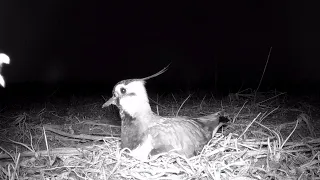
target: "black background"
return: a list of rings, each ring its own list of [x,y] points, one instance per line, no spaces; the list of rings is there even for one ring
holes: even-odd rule
[[[319,65],[320,52],[319,13],[318,4],[304,1],[241,1],[181,2],[144,2],[130,1],[126,2],[46,0],[47,1],[0,1],[0,49],[11,57],[11,64],[4,67],[3,73],[8,84],[7,89],[23,86],[24,90],[37,87],[37,92],[47,87],[67,87],[79,91],[96,90],[110,94],[114,84],[123,79],[144,77],[155,73],[171,63],[169,70],[164,74],[148,82],[149,86],[158,90],[174,91],[178,89],[198,89],[219,92],[235,92],[242,88],[257,88],[271,47],[273,47],[261,87],[261,91],[276,89],[294,93],[318,93],[320,80]]]

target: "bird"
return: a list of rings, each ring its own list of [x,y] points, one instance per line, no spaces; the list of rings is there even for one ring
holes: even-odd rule
[[[0,85],[3,87],[5,87],[5,82],[4,78],[1,73],[2,68],[2,64],[10,64],[10,60],[9,56],[3,53],[0,53]]]
[[[157,155],[173,151],[174,152],[187,158],[191,158],[199,153],[212,137],[212,131],[221,123],[225,123],[229,119],[217,113],[203,118],[193,118],[182,116],[165,117],[158,115],[152,111],[149,100],[146,88],[146,81],[162,74],[168,69],[169,65],[153,75],[143,78],[130,79],[119,81],[113,88],[112,97],[102,105],[102,109],[114,104],[119,109],[119,113],[121,120],[121,149],[126,148],[130,149],[131,151],[130,155],[141,161],[148,161],[148,158]]]

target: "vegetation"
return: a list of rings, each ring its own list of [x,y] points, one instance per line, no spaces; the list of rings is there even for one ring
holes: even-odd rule
[[[104,101],[102,97],[81,97],[73,96],[68,99],[60,99],[53,96],[48,100],[36,103],[24,103],[9,105],[1,111],[0,179],[147,179],[229,179],[233,178],[262,179],[315,179],[320,178],[319,163],[320,135],[316,130],[319,126],[319,107],[309,99],[293,99],[284,93],[278,92],[255,93],[247,90],[233,94],[221,100],[215,99],[214,95],[197,93],[191,94],[186,93],[159,95],[149,95],[153,110],[163,116],[171,116],[180,115],[194,117],[200,117],[220,111],[231,120],[226,126],[221,127],[211,140],[197,156],[187,159],[172,152],[153,157],[149,162],[141,162],[129,156],[128,149],[119,149],[120,123],[116,107],[112,107],[105,109],[100,108]]]

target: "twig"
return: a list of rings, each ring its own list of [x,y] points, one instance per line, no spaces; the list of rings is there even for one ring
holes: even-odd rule
[[[129,150],[129,152],[131,152],[130,149],[126,148],[125,148],[121,150],[120,150],[119,154],[116,155],[117,161],[116,165],[114,167],[110,173],[107,177],[106,179],[108,180],[121,164],[121,155],[125,152],[123,151]]]
[[[286,94],[286,92],[282,92],[284,93],[281,93],[277,95],[262,101],[257,103],[258,104],[260,104],[275,98],[284,94]]]
[[[294,128],[287,138],[285,140],[280,147],[281,150],[283,147],[291,136],[292,136],[293,133],[296,129],[298,125],[301,120],[301,118],[299,117],[296,122],[296,124]]]
[[[166,109],[166,107],[153,100],[153,99],[149,97],[149,101],[150,100],[157,105],[165,109]]]
[[[27,145],[20,142],[15,141],[10,139],[7,139],[12,142],[20,145],[24,147],[33,152],[34,152],[34,150],[31,145],[31,148],[27,146]],[[31,139],[32,140],[32,136]],[[33,141],[31,141],[31,142],[32,142]]]
[[[233,121],[233,124],[240,113],[242,109],[243,109],[245,105],[248,101],[245,101],[245,102],[239,111],[233,119],[232,123]]]
[[[54,129],[47,125],[44,126],[45,129],[60,135],[63,136],[79,139],[85,139],[98,141],[100,140],[104,140],[102,139],[106,137],[95,136],[83,134],[77,135],[70,134],[59,130]],[[116,134],[115,136],[121,136],[117,134]]]
[[[258,117],[259,117],[261,113],[259,113],[254,119],[246,128],[243,132],[238,138],[239,140],[241,137],[241,135],[242,137],[253,123],[254,122],[255,122]]]
[[[266,63],[261,77],[257,88],[255,92],[254,100],[254,104],[256,101],[256,95],[259,89],[261,84],[266,70],[270,56],[271,55],[272,47],[271,47],[269,51]]]
[[[62,156],[66,155],[70,156],[75,155],[80,155],[84,153],[84,151],[88,151],[90,152],[94,150],[101,149],[94,145],[92,146],[87,146],[76,148],[71,148],[67,147],[63,148],[59,148],[51,149],[50,151],[50,155],[58,155]],[[36,154],[42,156],[47,156],[49,155],[46,149],[41,151],[34,152],[28,151],[22,152],[20,157],[25,157],[36,156]],[[5,154],[0,154],[0,159],[2,159],[13,158],[9,155]]]
[[[261,117],[259,122],[261,123],[262,121],[272,113],[278,109],[279,107],[280,106],[277,107],[264,116]]]
[[[46,146],[46,148],[49,159],[50,165],[52,162],[50,154],[49,147],[46,134],[46,131],[43,125],[43,132]]]
[[[5,154],[0,154],[0,156],[2,155],[7,157],[5,158],[11,158],[14,162],[15,159],[12,154],[11,154],[5,149],[0,146],[0,149],[6,153],[7,153],[7,155]],[[1,157],[0,158],[1,160]]]
[[[177,117],[180,110],[186,101],[190,98],[192,94],[189,94],[189,95],[183,102],[180,106],[176,114]]]
[[[173,98],[176,103],[177,105],[178,103],[174,95],[173,94],[172,92],[171,94]]]
[[[202,104],[204,101],[206,97],[206,95],[205,95],[202,100],[200,104],[200,109],[202,109]]]

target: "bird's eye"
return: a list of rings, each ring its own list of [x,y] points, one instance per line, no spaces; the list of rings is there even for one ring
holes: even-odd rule
[[[126,89],[122,87],[121,89],[120,87],[120,91],[123,95],[124,94],[126,93]]]

